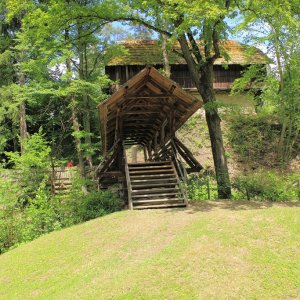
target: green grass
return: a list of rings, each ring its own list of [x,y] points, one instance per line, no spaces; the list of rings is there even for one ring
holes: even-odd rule
[[[0,256],[0,299],[164,299],[300,299],[300,206],[296,204],[285,204],[226,202],[205,202],[185,209],[134,211],[120,212],[63,230],[46,235]]]

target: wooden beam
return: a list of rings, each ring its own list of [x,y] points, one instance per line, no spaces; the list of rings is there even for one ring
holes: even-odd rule
[[[163,95],[159,95],[143,96],[139,96],[139,95],[127,97],[127,99],[151,99],[149,100],[156,99],[167,99],[171,97],[172,97],[172,96],[161,94]]]

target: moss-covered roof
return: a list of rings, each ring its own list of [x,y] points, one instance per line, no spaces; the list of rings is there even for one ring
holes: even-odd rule
[[[112,58],[108,64],[108,66],[121,65],[142,65],[151,64],[156,65],[163,64],[163,57],[160,43],[155,40],[128,40],[119,43],[124,46],[126,50],[126,54],[122,54],[122,56],[116,56]],[[248,46],[232,40],[227,40],[222,42],[221,47],[223,53],[227,53],[223,56],[229,57],[227,61],[225,58],[220,58],[215,61],[215,65],[228,64],[238,64],[242,65],[251,64],[266,64],[270,63],[270,59],[260,50],[254,47]],[[185,60],[175,52],[170,49],[169,56],[170,64],[186,64]],[[176,44],[171,47],[180,52],[180,45]]]

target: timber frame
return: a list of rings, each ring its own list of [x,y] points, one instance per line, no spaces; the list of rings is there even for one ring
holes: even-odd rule
[[[183,143],[176,138],[176,132],[202,105],[202,101],[183,91],[181,87],[173,81],[159,73],[154,67],[147,66],[122,86],[108,99],[98,106],[100,121],[103,154],[104,160],[98,168],[98,173],[100,180],[100,185],[106,187],[117,182],[129,191],[130,182],[123,179],[128,178],[128,166],[125,148],[128,145],[140,145],[144,151],[145,162],[162,161],[173,161],[175,167],[180,178],[184,180],[186,172],[196,172],[201,171],[202,167]],[[184,168],[182,163],[179,160],[179,156],[185,161],[188,168]],[[128,197],[126,192],[124,198]]]

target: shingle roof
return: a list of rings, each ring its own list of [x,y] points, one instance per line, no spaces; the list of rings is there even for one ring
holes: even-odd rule
[[[163,58],[160,43],[155,40],[128,40],[119,43],[124,46],[127,51],[127,53],[120,56],[116,56],[109,61],[108,66],[119,65],[142,65],[151,64],[156,65],[163,64]],[[242,65],[249,64],[266,64],[270,63],[270,59],[260,50],[254,47],[248,46],[232,40],[227,40],[222,42],[222,47],[229,57],[229,61],[227,61],[223,58],[220,58],[215,61],[215,65],[228,64],[238,64]],[[185,60],[173,51],[169,51],[169,56],[170,64],[186,64]],[[179,51],[180,49],[179,45],[175,44],[172,48]]]

